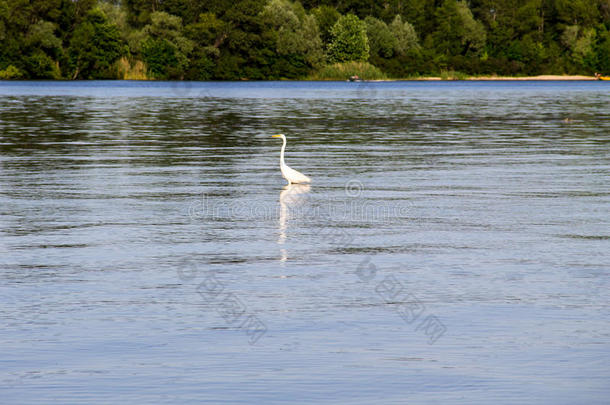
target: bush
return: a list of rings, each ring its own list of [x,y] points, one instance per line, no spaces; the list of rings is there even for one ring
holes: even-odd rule
[[[2,70],[0,70],[0,80],[17,79],[18,79],[24,76],[23,75],[21,71],[16,67],[12,65],[9,65],[6,69]]]
[[[328,65],[311,75],[308,79],[311,80],[346,80],[356,75],[365,80],[377,80],[386,79],[387,77],[381,70],[367,62],[361,62],[353,61],[351,62],[339,63]]]
[[[340,17],[331,30],[332,41],[329,47],[329,56],[331,61],[336,62],[359,61],[366,61],[369,57],[369,46],[367,34],[367,28],[366,23],[353,14]]]
[[[142,44],[142,54],[151,74],[156,78],[165,79],[169,77],[169,69],[178,67],[179,63],[176,53],[177,49],[168,41],[164,39],[155,39],[149,38]]]
[[[59,79],[61,76],[57,63],[49,56],[42,51],[38,50],[24,59],[25,67],[29,74],[29,78],[40,79]]]

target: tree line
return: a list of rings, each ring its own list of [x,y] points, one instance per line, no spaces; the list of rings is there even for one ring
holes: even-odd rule
[[[355,66],[366,74],[400,78],[439,74],[450,71],[471,75],[591,74],[596,71],[610,73],[610,0],[341,0],[337,1],[315,0],[122,0],[0,0],[0,79],[129,79],[244,80],[324,78],[330,67]]]

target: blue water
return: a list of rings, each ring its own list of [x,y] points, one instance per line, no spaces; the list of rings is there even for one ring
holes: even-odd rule
[[[172,83],[164,82],[0,82],[0,391],[3,404],[64,403],[186,403],[515,404],[607,404],[610,397],[610,268],[610,84],[605,82],[395,82],[373,83],[319,82]],[[312,186],[285,186],[278,167],[280,141],[269,136],[282,132],[288,136],[287,163],[313,178]]]

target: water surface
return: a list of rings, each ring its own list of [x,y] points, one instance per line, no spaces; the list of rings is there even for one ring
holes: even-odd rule
[[[4,403],[354,403],[473,403],[605,404],[610,396],[609,266],[610,260],[610,85],[600,82],[425,82],[352,83],[272,82],[218,83],[118,82],[0,82],[0,386]],[[285,187],[278,168],[280,141],[269,137],[277,132],[288,135],[287,163],[315,179],[310,187]]]

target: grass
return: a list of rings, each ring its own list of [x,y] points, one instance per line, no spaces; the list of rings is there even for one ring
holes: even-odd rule
[[[442,70],[440,76],[441,80],[466,80],[470,77],[466,74],[461,72],[450,70],[452,71],[448,71]]]
[[[378,68],[367,62],[362,62],[352,61],[327,65],[310,75],[306,80],[346,80],[350,77],[356,75],[365,80],[386,80],[390,78]],[[454,80],[467,80],[470,76],[462,72],[451,70],[442,70],[438,78],[449,81]],[[427,76],[415,75],[400,79],[403,80],[426,80]]]
[[[135,59],[132,63],[127,57],[123,57],[116,62],[117,79],[122,80],[151,80],[152,78],[148,76],[147,72],[147,68],[144,62]]]
[[[324,66],[319,70],[308,77],[307,80],[346,80],[356,75],[365,80],[378,80],[387,79],[387,76],[378,68],[367,62],[362,62],[352,61],[350,62],[338,63]]]

